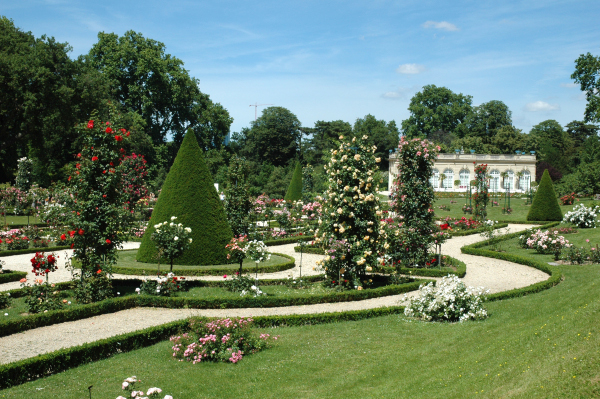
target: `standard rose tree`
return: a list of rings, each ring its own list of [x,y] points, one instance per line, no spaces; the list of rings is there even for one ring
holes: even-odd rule
[[[175,216],[171,216],[170,221],[166,221],[154,225],[154,231],[151,237],[152,241],[155,243],[158,253],[158,270],[160,273],[160,259],[163,258],[170,260],[170,270],[172,273],[174,260],[181,256],[189,247],[192,242],[192,238],[190,236],[192,232],[191,228],[182,226],[182,223],[176,223],[177,217]]]

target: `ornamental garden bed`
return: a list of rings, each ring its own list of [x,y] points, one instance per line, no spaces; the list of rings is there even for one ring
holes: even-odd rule
[[[119,258],[117,264],[112,267],[113,274],[134,275],[156,275],[158,267],[156,263],[147,263],[136,261],[137,249],[119,251]],[[235,273],[239,268],[239,264],[226,264],[222,265],[200,265],[196,266],[190,265],[173,265],[173,273],[179,276],[215,276]],[[259,263],[258,268],[258,273],[271,273],[281,271],[288,270],[294,267],[295,261],[293,257],[286,255],[277,253],[273,253],[270,260]],[[255,262],[246,259],[243,264],[244,272],[253,273],[257,270]],[[170,264],[161,262],[160,268],[161,272],[168,272],[170,268]],[[72,261],[74,267],[80,267],[79,263],[75,260]]]

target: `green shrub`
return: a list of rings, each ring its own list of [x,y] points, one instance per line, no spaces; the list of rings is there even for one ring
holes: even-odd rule
[[[0,274],[0,284],[16,281],[18,281],[23,278],[27,276],[27,272],[14,271],[4,270],[4,272]]]
[[[529,221],[559,221],[563,219],[562,212],[556,196],[548,170],[545,170],[542,177],[532,204],[526,219]]]
[[[292,179],[288,188],[286,194],[284,198],[287,201],[296,201],[302,199],[302,167],[300,163],[301,162],[297,162],[293,174]]]
[[[151,237],[155,225],[176,216],[183,225],[192,228],[191,236],[193,240],[188,250],[180,257],[175,260],[174,264],[189,265],[206,265],[223,264],[227,262],[225,247],[232,237],[232,231],[228,224],[223,207],[215,189],[213,180],[205,163],[203,154],[196,140],[194,132],[190,130],[185,136],[174,162],[163,186],[137,254],[137,260],[141,262],[156,262],[157,251]]]

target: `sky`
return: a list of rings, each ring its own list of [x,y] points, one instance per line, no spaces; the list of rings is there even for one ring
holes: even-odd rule
[[[200,89],[226,108],[233,118],[232,133],[249,126],[255,115],[269,105],[285,107],[297,116],[304,127],[312,127],[316,121],[343,120],[352,123],[368,114],[387,121],[395,120],[398,126],[409,116],[408,108],[411,97],[426,85],[444,86],[456,93],[472,96],[473,106],[496,99],[503,102],[512,110],[513,124],[525,132],[544,120],[555,119],[564,126],[574,120],[582,120],[586,103],[584,95],[570,77],[574,70],[574,62],[582,53],[600,54],[600,1],[513,1],[410,1],[329,1],[325,0],[269,1],[116,0],[90,1],[58,0],[0,0],[0,14],[9,18],[23,31],[30,31],[37,37],[45,34],[72,46],[71,58],[87,53],[96,42],[98,32],[112,32],[122,35],[129,29],[165,44],[166,52],[182,60],[190,75],[200,80]]]

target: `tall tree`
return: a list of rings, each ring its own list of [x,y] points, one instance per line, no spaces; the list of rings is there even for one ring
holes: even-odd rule
[[[593,162],[593,160],[584,160],[590,157],[585,154],[596,149],[596,146],[598,142],[598,135],[599,127],[595,125],[586,123],[582,121],[573,121],[565,126],[565,130],[573,142],[574,149],[574,154],[572,158],[572,167],[576,167],[583,162]]]
[[[399,140],[399,132],[394,120],[387,123],[383,120],[377,120],[373,115],[369,114],[362,118],[357,119],[355,123],[353,132],[356,137],[368,136],[368,138],[365,142],[370,146],[375,145],[377,148],[374,155],[378,158],[387,159],[389,151],[397,147]],[[380,162],[379,167],[384,170],[386,170],[390,167],[388,162]]]
[[[533,149],[539,152],[538,161],[543,161],[547,162],[564,174],[568,171],[570,163],[570,158],[573,152],[573,141],[558,122],[554,120],[546,120],[534,126],[531,130],[528,137],[529,147],[533,147]]]
[[[465,123],[467,117],[472,111],[472,97],[461,94],[456,94],[445,87],[438,87],[434,85],[428,85],[423,87],[422,91],[415,94],[412,98],[409,105],[410,117],[402,122],[402,132],[407,138],[420,137],[424,137],[429,138],[434,132],[441,131],[453,134],[460,138],[466,135],[467,131]]]
[[[320,120],[316,122],[312,131],[312,137],[309,139],[305,148],[310,148],[310,151],[304,151],[304,159],[308,164],[315,165],[325,164],[331,156],[330,151],[338,147],[340,136],[348,137],[352,135],[352,124],[341,120],[331,121],[322,121]]]
[[[512,121],[511,112],[506,104],[501,101],[493,100],[482,104],[473,108],[473,112],[468,117],[466,122],[468,129],[467,135],[472,136],[477,136],[483,138],[484,143],[491,143],[500,128],[512,125]]]
[[[227,112],[218,104],[213,104],[208,95],[200,92],[197,78],[190,77],[181,60],[166,53],[164,43],[145,38],[139,33],[128,31],[121,38],[117,34],[100,32],[98,36],[98,41],[83,59],[87,65],[103,74],[109,80],[113,95],[125,109],[140,113],[146,124],[146,130],[155,144],[163,143],[169,134],[173,135],[176,142],[180,144],[187,128],[192,127],[204,147],[220,148],[227,134],[232,121]]]
[[[494,146],[498,148],[500,153],[507,154],[511,154],[518,150],[527,150],[525,147],[525,134],[520,130],[508,124],[497,129],[495,135],[492,137],[491,142]]]
[[[268,107],[263,110],[262,114],[256,121],[252,122],[252,127],[241,132],[244,136],[241,140],[245,145],[242,152],[248,159],[260,162],[268,162],[276,166],[285,166],[298,155],[299,151],[300,137],[300,122],[294,114],[285,108],[281,107]]]
[[[575,70],[571,77],[576,83],[580,84],[581,91],[585,91],[586,95],[587,103],[584,116],[584,120],[587,122],[600,122],[600,57],[594,56],[589,52],[586,54],[581,54],[579,58],[575,61]]]

